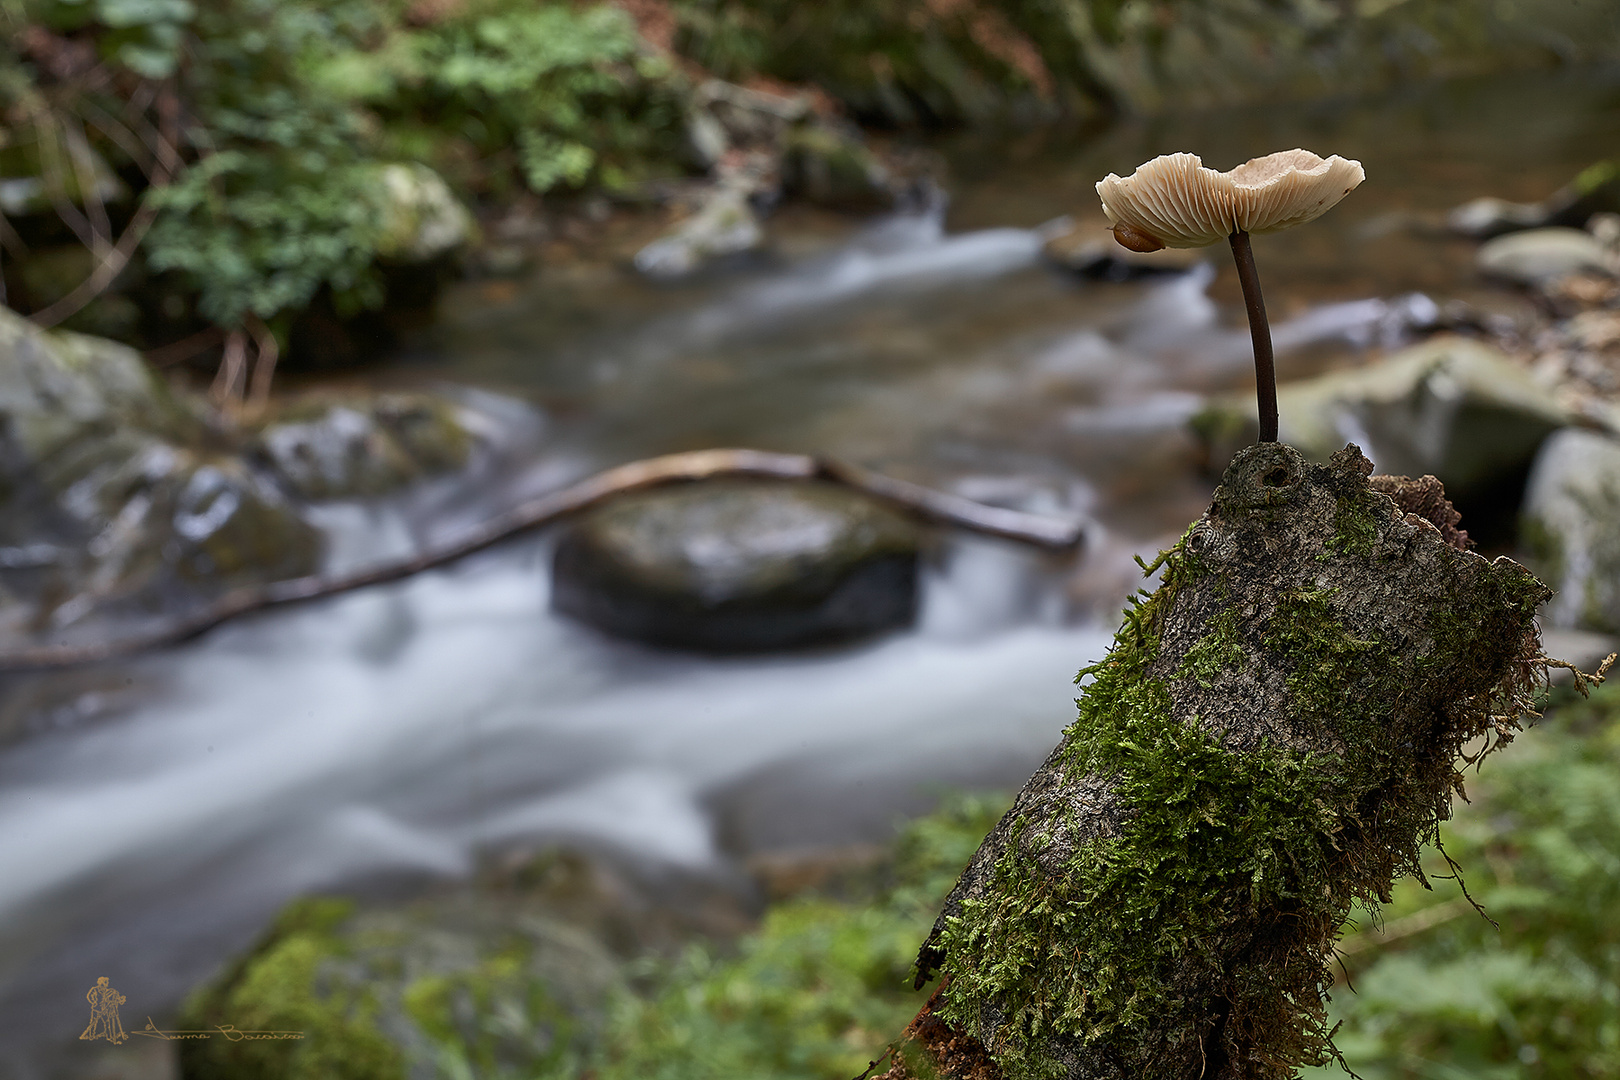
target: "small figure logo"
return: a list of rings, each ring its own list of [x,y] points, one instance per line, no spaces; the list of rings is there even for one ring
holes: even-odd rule
[[[118,1012],[118,1007],[126,1001],[126,997],[110,986],[108,977],[97,978],[97,984],[87,992],[86,998],[92,1008],[90,1024],[80,1036],[80,1040],[92,1040],[104,1038],[115,1044],[122,1044],[128,1037],[122,1027]]]

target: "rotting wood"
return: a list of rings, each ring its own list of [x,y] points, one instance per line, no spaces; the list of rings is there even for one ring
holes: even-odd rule
[[[1309,465],[1291,447],[1264,442],[1236,456],[1205,515],[1156,564],[1163,582],[1133,602],[1107,659],[1085,671],[1079,718],[970,861],[918,957],[918,987],[939,971],[943,982],[902,1039],[944,1076],[964,1080],[1139,1080],[1277,1080],[1336,1057],[1326,1019],[1333,943],[1353,905],[1386,902],[1395,877],[1422,874],[1418,858],[1462,789],[1462,767],[1512,740],[1551,661],[1541,655],[1534,613],[1549,591],[1512,560],[1471,554],[1435,481],[1367,481],[1371,467],[1353,445],[1324,465]],[[904,1054],[895,1053],[886,1080],[908,1077]],[[1485,748],[1465,758],[1463,747],[1477,739]]]
[[[1083,543],[1086,523],[1077,519],[1062,519],[982,504],[829,458],[745,449],[712,449],[664,455],[611,468],[555,492],[535,498],[472,529],[448,543],[418,555],[340,575],[314,575],[237,589],[195,612],[162,623],[149,630],[95,643],[41,645],[0,652],[0,671],[73,666],[125,656],[189,639],[240,615],[280,605],[310,600],[400,579],[459,559],[523,532],[544,526],[621,493],[665,484],[697,481],[721,476],[833,481],[938,523],[1055,550],[1071,550]]]

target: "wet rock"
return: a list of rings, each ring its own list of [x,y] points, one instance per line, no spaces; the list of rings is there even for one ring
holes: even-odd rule
[[[269,576],[296,576],[316,568],[320,539],[277,489],[233,456],[224,433],[211,427],[200,405],[174,394],[124,345],[76,334],[43,332],[8,311],[0,310],[0,491],[9,511],[0,521],[0,593],[0,628],[15,633],[61,630],[93,613],[151,614],[179,596],[218,590]]]
[[[629,494],[588,514],[569,529],[556,550],[553,590],[554,608],[613,633],[657,644],[719,652],[760,651],[848,639],[909,624],[916,617],[918,533],[906,519],[860,495],[829,484],[746,481],[717,481]]]
[[[376,249],[382,258],[409,263],[426,262],[452,251],[473,238],[475,228],[472,215],[456,198],[442,178],[426,165],[394,163],[381,166],[376,171],[373,193],[380,214],[382,231]]]
[[[1573,181],[1545,200],[1537,203],[1516,203],[1490,197],[1476,199],[1454,209],[1447,217],[1447,226],[1451,231],[1482,240],[1521,230],[1554,226],[1585,227],[1593,214],[1620,211],[1620,166],[1612,161],[1600,161],[1582,171]]]
[[[893,203],[896,192],[907,185],[863,141],[858,130],[817,109],[811,94],[783,95],[710,78],[695,90],[689,102],[687,129],[693,155],[709,170],[709,180],[691,197],[686,214],[669,233],[643,248],[635,257],[635,268],[651,278],[669,280],[688,276],[704,267],[762,249],[766,238],[759,217],[786,193],[844,209],[869,209]]]
[[[810,121],[813,115],[811,99],[805,94],[784,95],[742,86],[719,79],[709,79],[702,83],[692,95],[688,117],[689,134],[695,151],[709,168],[721,165],[730,154],[761,150],[778,152],[784,135],[790,127]]]
[[[1301,450],[1312,460],[1326,460],[1348,441],[1358,443],[1383,473],[1437,476],[1458,503],[1465,503],[1504,483],[1519,483],[1544,438],[1573,421],[1570,413],[1522,367],[1496,348],[1468,339],[1445,334],[1366,366],[1279,387],[1280,440]],[[1208,449],[1212,466],[1222,469],[1236,450],[1257,438],[1253,398],[1246,395],[1214,401],[1191,422]]]
[[[1052,230],[1042,249],[1044,257],[1052,264],[1087,278],[1114,281],[1124,281],[1151,276],[1182,273],[1207,260],[1207,255],[1197,250],[1167,248],[1147,253],[1133,252],[1116,242],[1105,219],[1089,218],[1063,222]]]
[[[1563,431],[1550,438],[1537,456],[1529,481],[1520,526],[1520,541],[1528,564],[1556,591],[1544,614],[1551,625],[1610,633],[1620,632],[1620,442],[1599,433],[1575,429]]]
[[[1620,269],[1613,254],[1593,236],[1579,229],[1555,227],[1529,230],[1499,237],[1484,244],[1476,255],[1476,266],[1486,275],[1525,285],[1540,285],[1571,274],[1594,272],[1611,274]]]
[[[230,1023],[241,1029],[302,1031],[304,1039],[256,1043],[226,1039],[180,1042],[181,1074],[186,1080],[239,1080],[243,1077],[343,1076],[347,1080],[386,1080],[453,1075],[526,1076],[559,1075],[558,1062],[577,1062],[600,1038],[614,1000],[630,983],[625,961],[651,948],[669,948],[698,934],[732,936],[745,929],[755,912],[733,881],[629,868],[605,857],[552,848],[511,859],[467,883],[445,886],[407,902],[312,898],[289,903],[256,946],[190,999],[174,1027],[199,1031]]]
[[[684,277],[720,259],[758,251],[766,239],[758,215],[751,202],[751,183],[719,184],[707,194],[699,208],[667,235],[647,245],[636,254],[634,264],[641,273],[656,279],[674,279]]]
[[[254,446],[283,485],[298,496],[310,499],[350,498],[383,494],[418,480],[466,465],[473,441],[464,411],[445,399],[417,393],[394,393],[337,400],[309,400],[295,403],[259,430]]]
[[[828,124],[801,124],[787,130],[781,138],[782,156],[780,168],[784,192],[821,204],[847,210],[876,209],[891,205],[894,201],[890,171],[864,143],[858,133]]]
[[[1517,203],[1493,197],[1483,197],[1458,206],[1447,215],[1446,224],[1451,231],[1479,239],[1487,239],[1519,230],[1546,226],[1548,214],[1544,206],[1538,203]]]

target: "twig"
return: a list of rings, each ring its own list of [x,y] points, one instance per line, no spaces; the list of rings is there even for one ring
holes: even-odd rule
[[[1470,902],[1460,897],[1434,906],[1422,909],[1386,923],[1381,930],[1363,932],[1339,942],[1335,949],[1339,955],[1346,956],[1388,944],[1422,932],[1451,920],[1471,910]]]
[[[553,493],[534,499],[473,529],[435,550],[347,574],[308,576],[233,590],[202,610],[168,621],[148,631],[86,645],[55,644],[0,652],[0,670],[65,667],[120,657],[192,638],[232,618],[256,610],[328,596],[399,579],[460,559],[522,532],[535,529],[621,493],[665,484],[725,476],[748,476],[795,480],[830,480],[861,491],[923,517],[947,524],[1053,549],[1069,550],[1084,541],[1083,521],[1061,520],[985,505],[858,468],[850,464],[810,456],[743,449],[714,449],[665,455],[612,468]]]
[[[1463,895],[1463,899],[1483,918],[1490,923],[1499,933],[1501,927],[1470,894],[1466,885],[1461,866],[1445,850],[1441,841],[1436,837],[1434,842],[1436,848],[1446,861],[1452,872],[1449,876],[1456,881]]]
[[[67,295],[28,317],[31,321],[44,329],[54,326],[77,312],[107,288],[122,271],[149,228],[155,215],[155,205],[149,196],[142,204],[113,248],[87,279]]]
[[[237,388],[240,383],[245,383],[246,353],[246,335],[240,330],[233,330],[226,335],[224,349],[217,373],[209,393],[212,403],[218,408],[224,409],[240,397]]]
[[[178,341],[152,349],[143,354],[146,363],[154,367],[165,367],[182,362],[208,349],[218,345],[224,340],[225,332],[218,327],[210,327]]]
[[[268,405],[270,389],[279,355],[279,347],[274,335],[266,324],[255,314],[249,312],[244,315],[244,325],[254,341],[256,354],[253,366],[248,403],[249,413],[255,415],[261,413]]]

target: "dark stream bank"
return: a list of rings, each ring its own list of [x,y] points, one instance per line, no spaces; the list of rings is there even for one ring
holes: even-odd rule
[[[444,298],[437,327],[374,381],[466,383],[531,400],[543,417],[531,449],[501,491],[540,489],[631,458],[713,445],[828,453],[984,501],[1093,519],[1087,550],[1067,561],[976,538],[942,537],[925,576],[918,627],[866,645],[778,657],[703,659],[613,641],[552,615],[547,600],[550,535],[527,538],[406,582],[239,622],[190,644],[120,664],[5,679],[7,743],[0,761],[0,1065],[17,1078],[72,1074],[85,987],[104,974],[130,998],[127,1015],[163,1018],[293,894],[466,874],[482,852],[555,840],[611,848],[643,865],[732,878],[744,857],[878,839],[949,786],[1013,786],[1030,773],[1071,717],[1072,673],[1099,655],[1135,573],[1130,555],[1156,550],[1201,510],[1211,488],[1185,424],[1208,395],[1251,385],[1249,345],[1231,269],[1218,259],[1177,276],[1122,283],[1081,280],[1042,262],[1043,222],[1093,212],[1092,183],[1164,151],[1194,149],[1216,168],[1291,145],[1362,159],[1369,181],[1337,210],[1305,229],[1255,240],[1285,380],[1333,368],[1410,339],[1447,299],[1513,316],[1527,301],[1475,279],[1472,245],[1437,232],[1444,210],[1481,194],[1535,200],[1620,144],[1620,79],[1591,71],[1410,87],[1386,97],[1167,117],[1085,134],[1046,131],[944,144],[955,177],[950,205],[855,227],[780,216],[778,254],[751,270],[671,287],[645,284],[618,263],[580,259],[519,279],[461,283]],[[435,526],[357,507],[332,507],[354,557],[411,547]]]

